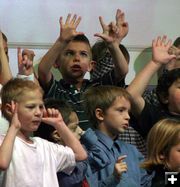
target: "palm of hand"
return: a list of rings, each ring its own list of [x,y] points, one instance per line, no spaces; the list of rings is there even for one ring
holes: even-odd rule
[[[166,47],[159,46],[161,47],[155,47],[157,48],[153,49],[153,60],[157,62],[162,62],[160,63],[166,64],[172,59],[171,55],[168,54],[168,48]]]

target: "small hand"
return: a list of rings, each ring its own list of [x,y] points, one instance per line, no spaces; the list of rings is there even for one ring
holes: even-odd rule
[[[81,19],[80,15],[78,18],[76,14],[72,17],[71,18],[71,14],[68,14],[67,18],[64,24],[63,21],[63,17],[60,17],[59,24],[60,22],[60,36],[59,40],[64,42],[65,40],[65,42],[69,41],[74,37],[78,35],[80,35],[84,33],[82,32],[78,32],[76,31],[77,27],[79,24],[81,20]]]
[[[47,124],[51,125],[55,127],[56,125],[60,125],[60,124],[64,123],[64,121],[60,113],[57,109],[51,108],[47,108],[49,109],[44,109],[43,114],[42,122],[46,123]]]
[[[123,38],[127,35],[129,29],[128,24],[129,23],[125,22],[125,18],[124,13],[120,10],[118,8],[116,15],[116,23],[114,22],[110,22],[110,24],[108,25],[105,24],[102,17],[100,15],[99,20],[103,30],[103,33],[96,33],[95,36],[99,37],[106,41],[108,43],[117,42],[119,44]]]
[[[13,115],[12,118],[11,122],[11,126],[13,126],[17,129],[20,129],[21,128],[21,124],[18,118],[18,103],[16,103],[13,101],[11,101],[11,111]]]
[[[21,52],[21,48],[18,48],[17,56],[18,58],[18,71],[19,71],[18,73],[22,75],[27,75],[27,76],[32,74],[33,72],[33,60],[34,56],[35,56],[33,51],[29,50],[25,49],[27,50],[23,50],[22,54]]]
[[[163,64],[167,64],[169,62],[174,58],[176,58],[176,55],[172,54],[169,54],[168,51],[171,46],[172,42],[173,41],[169,40],[167,42],[167,38],[166,36],[160,37],[161,36],[157,37],[157,38],[153,40],[152,45],[153,61],[157,63]]]
[[[122,156],[120,156],[116,162],[114,169],[114,175],[118,178],[120,178],[122,174],[122,173],[127,171],[127,166],[126,162],[123,162],[123,160],[128,156],[124,155]]]

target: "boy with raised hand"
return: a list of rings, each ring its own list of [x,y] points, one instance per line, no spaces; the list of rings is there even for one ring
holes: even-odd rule
[[[138,118],[138,125],[133,127],[139,131],[142,136],[146,137],[151,127],[158,121],[163,118],[180,118],[180,93],[179,91],[180,69],[175,69],[163,74],[159,79],[156,91],[162,106],[158,107],[152,103],[148,103],[142,96],[142,95],[146,88],[151,78],[163,65],[167,64],[177,56],[173,54],[169,54],[169,49],[171,46],[171,40],[167,40],[166,36],[158,37],[152,41],[152,60],[139,72],[131,83],[128,87],[127,90],[132,96],[134,98],[133,101],[132,113]]]
[[[85,131],[89,126],[89,124],[85,113],[82,106],[83,101],[81,98],[82,93],[90,86],[95,86],[105,84],[110,84],[110,85],[118,83],[122,77],[122,73],[121,69],[124,64],[127,66],[127,63],[122,53],[119,48],[119,37],[125,37],[128,31],[127,27],[128,27],[127,23],[119,15],[118,20],[118,26],[113,23],[113,22],[108,25],[106,25],[100,17],[100,22],[103,28],[103,34],[95,34],[105,40],[106,40],[110,49],[113,53],[115,66],[114,70],[100,79],[94,81],[90,81],[83,78],[86,72],[91,70],[91,47],[89,41],[86,37],[82,32],[77,32],[76,29],[80,22],[82,18],[75,15],[72,18],[70,13],[66,20],[63,24],[63,17],[60,18],[60,23],[61,31],[59,37],[52,47],[48,52],[43,58],[39,65],[38,72],[39,77],[39,81],[41,85],[45,91],[45,97],[63,98],[69,102],[75,109],[78,115],[80,122],[80,127]],[[63,79],[59,81],[55,81],[50,70],[54,64],[58,68],[62,75]],[[119,36],[119,31],[120,27],[122,30],[122,35]]]
[[[142,186],[146,187],[150,186],[151,182],[151,176],[147,175],[146,171],[140,168],[139,165],[143,158],[142,154],[132,145],[126,143],[118,139],[119,134],[124,132],[128,128],[130,116],[129,117],[129,112],[131,108],[131,98],[127,91],[122,88],[113,86],[99,86],[90,88],[84,93],[85,107],[87,113],[90,121],[95,129],[95,132],[98,140],[96,144],[101,148],[109,158],[109,164],[102,169],[94,173],[92,173],[89,169],[86,176],[90,186],[97,186],[95,182],[98,182],[100,187],[113,187],[138,187]],[[82,143],[86,145],[82,140]]]
[[[10,121],[10,126],[6,135],[0,135],[0,170],[4,171],[3,176],[3,182],[2,187],[16,186],[17,187],[27,186],[32,187],[36,186],[43,187],[50,187],[48,186],[59,187],[56,174],[57,171],[63,171],[70,174],[74,168],[75,164],[75,160],[80,161],[86,159],[87,155],[81,144],[67,127],[64,122],[61,115],[58,110],[51,108],[45,110],[43,103],[43,91],[38,85],[31,81],[20,79],[12,79],[5,84],[2,90],[2,113]],[[39,126],[41,121],[53,126],[58,132],[63,140],[66,144],[66,147],[49,142],[40,138],[30,136]]]

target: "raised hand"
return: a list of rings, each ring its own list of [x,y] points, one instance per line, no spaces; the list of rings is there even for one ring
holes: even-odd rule
[[[116,13],[116,23],[114,22],[110,22],[107,26],[104,22],[102,17],[100,15],[99,20],[103,30],[103,33],[96,33],[95,36],[99,37],[106,41],[108,43],[117,42],[119,44],[123,38],[127,35],[129,29],[128,24],[129,23],[125,22],[125,16],[123,12],[119,9],[118,9]]]
[[[51,125],[55,127],[58,125],[64,124],[64,121],[60,113],[57,109],[51,108],[47,108],[49,109],[44,109],[43,114],[42,122],[46,123],[47,124]]]
[[[122,156],[120,156],[117,161],[114,168],[114,175],[118,178],[120,178],[123,172],[126,172],[128,168],[127,169],[127,165],[125,161],[124,163],[123,160],[128,156],[124,155]]]
[[[157,38],[153,40],[152,45],[152,60],[157,63],[163,64],[167,64],[169,62],[174,58],[176,58],[176,56],[177,55],[171,54],[168,53],[170,46],[171,48],[172,42],[171,40],[167,40],[167,36],[163,36],[163,37],[158,36]]]
[[[116,15],[116,23],[118,30],[117,30],[119,42],[121,42],[122,39],[128,34],[129,28],[128,22],[125,21],[125,16],[124,12],[123,12],[119,9],[118,8]]]
[[[22,75],[26,75],[27,76],[32,74],[33,72],[33,60],[35,55],[33,51],[31,50],[26,49],[22,51],[22,54],[21,52],[21,48],[18,48],[17,54],[18,62],[18,71],[19,71],[18,73]]]
[[[81,20],[81,19],[80,15],[78,18],[76,14],[75,13],[73,17],[71,16],[73,15],[69,14],[68,15],[66,19],[65,23],[63,23],[63,17],[60,17],[59,24],[60,22],[60,35],[59,40],[64,42],[68,42],[70,40],[74,37],[78,35],[80,35],[84,33],[82,32],[77,32],[76,30]]]
[[[20,129],[21,128],[21,124],[18,118],[18,103],[16,103],[13,101],[11,101],[11,111],[13,115],[12,118],[11,122],[11,126],[13,126],[17,129]]]

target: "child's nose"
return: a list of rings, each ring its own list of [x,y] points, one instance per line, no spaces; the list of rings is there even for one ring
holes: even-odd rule
[[[41,108],[37,107],[35,111],[35,115],[39,115],[39,117],[42,113],[42,112]]]
[[[79,61],[80,60],[80,56],[77,52],[74,56],[74,61]]]
[[[126,120],[129,120],[130,118],[130,116],[128,112],[127,112],[125,116]]]

